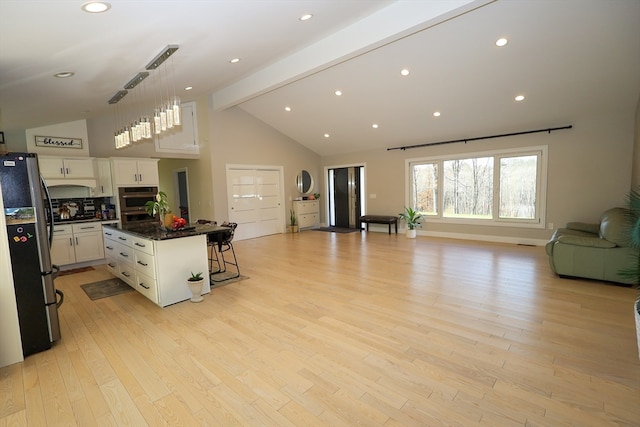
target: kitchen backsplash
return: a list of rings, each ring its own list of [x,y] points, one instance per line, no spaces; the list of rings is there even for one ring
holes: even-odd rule
[[[109,217],[115,218],[115,207],[111,202],[111,197],[88,198],[66,198],[52,199],[52,203],[54,214],[54,218],[60,218],[60,208],[66,205],[69,209],[69,214],[71,218],[78,217],[82,215],[88,217],[99,217],[104,218],[105,214],[103,211],[103,206],[106,211],[106,216]]]

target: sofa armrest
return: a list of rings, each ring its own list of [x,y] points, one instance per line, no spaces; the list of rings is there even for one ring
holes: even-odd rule
[[[566,226],[567,229],[582,231],[598,235],[600,228],[600,224],[594,224],[578,222],[569,222]]]
[[[605,239],[594,237],[589,237],[569,235],[563,235],[558,238],[557,242],[570,245],[590,247],[601,248],[607,249],[608,248],[614,248],[618,245]]]

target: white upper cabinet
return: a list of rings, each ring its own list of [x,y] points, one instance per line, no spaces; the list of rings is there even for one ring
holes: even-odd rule
[[[110,163],[108,159],[95,159],[94,164],[96,179],[96,187],[94,188],[92,193],[94,197],[109,197],[113,196],[113,190],[111,174]]]
[[[78,179],[95,178],[94,173],[93,158],[73,158],[53,157],[39,156],[38,160],[40,172],[45,179]]]
[[[162,134],[155,138],[156,152],[183,154],[199,154],[196,114],[196,107],[195,102],[187,102],[181,104],[182,110],[182,124],[173,128],[169,131]]]
[[[157,159],[126,159],[112,158],[111,160],[113,181],[116,186],[155,186],[159,185],[159,177]]]

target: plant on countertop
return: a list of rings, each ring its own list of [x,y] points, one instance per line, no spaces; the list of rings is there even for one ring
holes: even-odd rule
[[[423,225],[418,221],[424,216],[415,210],[411,207],[405,207],[405,212],[399,214],[400,219],[406,223],[409,230],[413,230],[418,227],[420,227]]]
[[[170,212],[170,208],[168,202],[166,192],[160,191],[156,194],[155,201],[147,201],[144,207],[145,211],[151,216],[155,216],[156,214],[160,214],[160,219],[163,220],[163,215]]]
[[[202,272],[196,273],[191,272],[191,277],[187,280],[193,282],[202,280],[203,279],[202,274],[203,274]]]

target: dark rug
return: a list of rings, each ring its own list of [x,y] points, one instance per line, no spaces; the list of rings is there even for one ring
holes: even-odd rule
[[[359,232],[362,230],[358,228],[352,228],[332,227],[321,227],[314,230],[321,231],[329,232],[342,233],[348,233]]]
[[[60,271],[58,275],[61,276],[67,275],[84,272],[89,271],[93,271],[94,269],[93,267],[89,266],[85,267],[73,269],[62,271]]]
[[[212,274],[210,284],[211,289],[223,286],[245,280],[250,278],[247,276],[241,275],[235,278],[227,278],[236,274],[235,272],[225,272],[221,273]]]
[[[113,296],[128,292],[135,290],[134,289],[118,278],[114,278],[82,285],[80,286],[91,300],[95,300]]]

